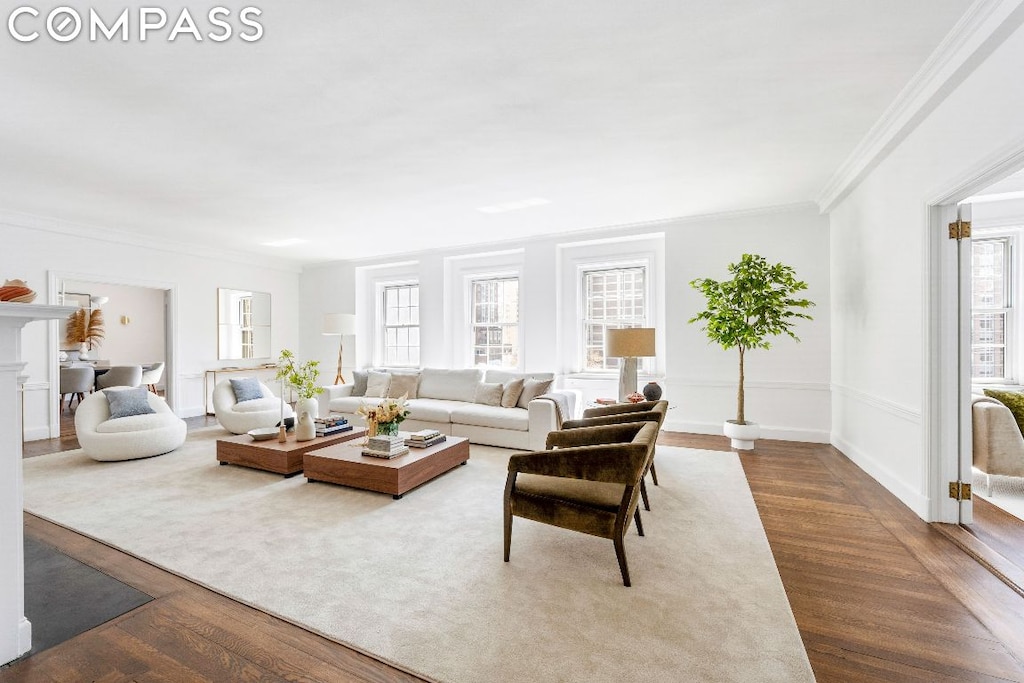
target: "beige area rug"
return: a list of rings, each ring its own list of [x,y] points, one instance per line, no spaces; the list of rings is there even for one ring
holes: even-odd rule
[[[433,680],[461,682],[622,681],[812,681],[813,676],[739,460],[734,454],[661,447],[658,456],[659,487],[650,486],[653,510],[644,515],[646,538],[630,530],[625,543],[634,587],[623,588],[611,542],[519,519],[514,522],[511,563],[502,562],[502,496],[509,450],[473,446],[469,462],[401,498],[230,466],[217,466],[214,441],[223,431],[212,429],[191,434],[185,446],[172,454],[139,461],[98,463],[74,450],[25,460],[25,508],[30,512],[100,540],[231,597]]]

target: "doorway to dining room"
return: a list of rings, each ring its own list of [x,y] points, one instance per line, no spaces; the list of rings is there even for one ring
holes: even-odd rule
[[[71,318],[58,322],[56,336],[51,342],[55,378],[60,376],[60,369],[71,365],[92,367],[99,376],[110,368],[125,366],[140,366],[154,371],[146,374],[143,383],[148,384],[174,408],[175,391],[174,372],[174,285],[102,278],[79,274],[51,273],[55,303],[79,307],[78,320]],[[75,404],[62,394],[63,389],[55,381],[51,403],[52,408],[51,433],[56,432],[63,438],[73,438]]]

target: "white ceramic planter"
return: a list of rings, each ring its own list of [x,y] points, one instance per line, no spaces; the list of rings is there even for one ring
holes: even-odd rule
[[[315,397],[307,399],[299,399],[295,405],[296,418],[301,417],[303,411],[308,412],[311,418],[314,419],[318,417],[318,408],[319,404],[316,398]]]
[[[754,448],[754,442],[760,435],[760,428],[759,424],[748,420],[744,425],[737,424],[733,421],[725,421],[723,428],[724,435],[730,438],[732,448],[740,450],[750,450]]]

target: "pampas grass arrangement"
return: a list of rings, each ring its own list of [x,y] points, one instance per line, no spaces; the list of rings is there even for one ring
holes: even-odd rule
[[[90,312],[83,308],[69,315],[67,326],[66,341],[73,344],[86,344],[90,350],[105,338],[103,314],[101,310],[97,309]]]

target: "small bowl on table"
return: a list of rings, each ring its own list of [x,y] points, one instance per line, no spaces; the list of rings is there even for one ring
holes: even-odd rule
[[[269,440],[276,437],[279,433],[279,427],[267,427],[265,428],[261,428],[250,430],[247,434],[255,441]]]

